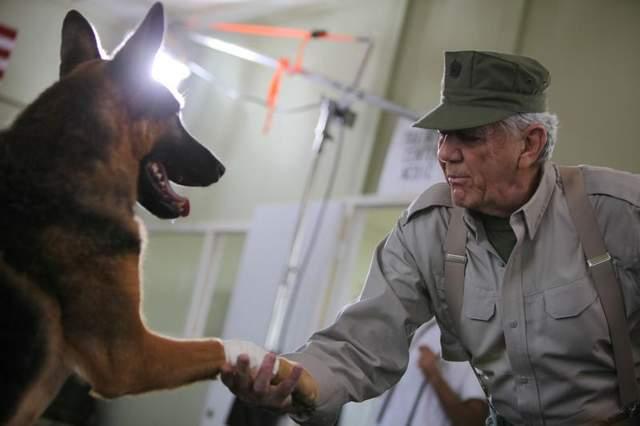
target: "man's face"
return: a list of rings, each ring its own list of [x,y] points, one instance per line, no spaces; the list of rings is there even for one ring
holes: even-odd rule
[[[451,190],[452,199],[455,205],[488,214],[507,217],[513,210],[513,200],[518,187],[517,174],[519,157],[523,147],[523,141],[521,137],[494,125],[483,126],[483,127],[440,133],[438,144],[438,159]]]

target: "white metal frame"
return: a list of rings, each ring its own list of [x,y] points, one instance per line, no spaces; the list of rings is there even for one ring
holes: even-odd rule
[[[213,296],[217,283],[215,278],[220,271],[223,249],[220,236],[230,234],[247,233],[249,228],[247,223],[228,222],[224,223],[210,222],[206,223],[186,224],[175,224],[169,225],[159,224],[147,225],[148,233],[163,233],[200,234],[204,235],[195,283],[183,333],[183,337],[203,337]]]
[[[343,200],[345,204],[345,215],[341,227],[338,231],[340,236],[333,263],[330,281],[327,285],[323,299],[316,309],[315,315],[314,328],[318,330],[327,326],[335,319],[335,315],[347,304],[353,302],[351,295],[350,280],[355,266],[354,261],[358,251],[365,224],[365,214],[370,209],[392,207],[402,208],[408,206],[416,194],[409,194],[402,196],[362,196],[347,198]],[[278,422],[278,426],[294,426],[295,424],[290,418],[284,417]]]
[[[340,236],[332,272],[332,280],[328,283],[323,302],[317,308],[315,325],[318,329],[326,327],[335,319],[335,315],[347,304],[353,302],[351,291],[350,280],[355,266],[354,261],[357,255],[365,224],[365,213],[371,209],[393,207],[402,208],[407,206],[413,197],[408,195],[396,197],[364,196],[345,199],[345,216],[342,228],[339,232]]]
[[[223,248],[220,241],[220,235],[239,233],[246,234],[249,230],[249,222],[202,222],[188,224],[164,224],[154,223],[146,225],[147,232],[155,233],[203,234],[204,238],[190,305],[187,316],[183,333],[184,337],[203,337],[213,296],[217,284],[215,278],[220,271]],[[413,198],[413,193],[402,196],[359,196],[342,199],[345,204],[345,215],[336,252],[331,281],[328,285],[323,302],[318,304],[314,323],[319,328],[328,325],[342,306],[351,301],[350,289],[346,285],[353,270],[353,260],[357,253],[357,244],[362,234],[364,223],[364,213],[370,208],[399,207],[407,206]]]

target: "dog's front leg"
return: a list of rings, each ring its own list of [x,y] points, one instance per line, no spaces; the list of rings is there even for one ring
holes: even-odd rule
[[[222,342],[218,339],[178,340],[158,335],[146,329],[139,318],[129,319],[127,333],[98,339],[83,339],[75,345],[77,363],[79,372],[92,385],[93,393],[106,398],[112,398],[128,394],[136,394],[156,390],[174,388],[197,381],[216,378],[225,362],[225,355]],[[133,320],[138,324],[132,325]]]
[[[214,338],[186,340],[173,339],[156,334],[146,328],[140,316],[140,295],[137,264],[137,256],[122,256],[111,268],[100,270],[91,266],[85,269],[96,276],[87,276],[77,281],[81,283],[100,281],[101,283],[76,289],[66,293],[77,295],[81,298],[68,305],[74,307],[73,311],[67,313],[65,327],[68,342],[77,370],[92,386],[94,393],[107,398],[177,387],[197,381],[217,378],[226,359],[223,341]],[[304,400],[314,401],[316,395],[315,382],[308,373],[304,372],[297,391]],[[282,381],[291,371],[293,364],[283,358],[273,382]]]
[[[85,358],[85,375],[93,388],[93,393],[106,398],[112,398],[128,394],[137,394],[156,390],[173,388],[197,381],[217,378],[225,361],[234,362],[238,354],[246,352],[236,349],[227,354],[223,343],[220,339],[179,340],[160,336],[142,328],[142,334],[135,339],[120,342],[124,345],[118,348],[114,347],[99,351],[94,351],[92,356]],[[295,392],[299,402],[310,407],[314,405],[317,395],[317,384],[308,372],[304,371]],[[295,363],[283,358],[279,358],[278,368],[271,383],[278,383],[290,375]],[[265,352],[261,350],[261,355],[253,363],[256,368]],[[104,354],[112,355],[107,358]]]
[[[83,268],[72,268],[73,277],[64,283],[65,306],[64,327],[69,354],[77,372],[91,384],[94,392],[105,397],[113,397],[181,386],[195,381],[216,378],[225,360],[223,345],[219,339],[179,340],[161,336],[147,329],[141,318],[141,303],[139,273],[139,257],[136,252],[109,259],[108,264],[101,257],[82,262],[76,261],[70,262],[71,266],[82,264]]]

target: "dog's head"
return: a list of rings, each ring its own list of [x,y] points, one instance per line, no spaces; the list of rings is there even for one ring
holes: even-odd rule
[[[120,151],[129,150],[138,164],[137,191],[139,203],[155,216],[162,218],[173,218],[189,215],[189,201],[174,192],[169,181],[188,186],[207,186],[217,181],[222,175],[225,169],[221,162],[206,148],[196,141],[184,128],[179,117],[180,104],[168,89],[151,78],[151,71],[155,56],[162,43],[165,24],[162,5],[157,3],[152,6],[147,15],[130,38],[124,43],[111,60],[101,58],[99,43],[90,24],[80,13],[73,11],[68,13],[63,23],[60,72],[60,79],[86,78],[85,76],[105,75],[113,110],[110,114],[112,133],[129,143],[130,147],[121,147]]]

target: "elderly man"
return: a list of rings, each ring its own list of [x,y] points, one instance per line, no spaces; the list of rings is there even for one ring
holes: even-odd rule
[[[557,118],[546,112],[545,92],[549,82],[549,72],[531,58],[488,52],[446,52],[441,104],[414,125],[439,131],[438,158],[447,181],[425,191],[408,208],[375,253],[361,300],[347,308],[332,326],[313,335],[303,349],[285,356],[300,363],[318,383],[319,395],[314,413],[296,414],[296,403],[290,396],[301,372],[298,368],[280,385],[269,384],[274,355],[268,354],[255,374],[250,374],[247,359],[241,355],[235,368],[227,365],[222,378],[232,391],[246,400],[291,412],[296,420],[311,425],[331,425],[340,406],[350,400],[363,400],[379,394],[396,382],[407,365],[407,342],[417,326],[435,316],[441,328],[444,359],[470,361],[491,398],[492,414],[487,424],[547,425],[638,424],[637,405],[640,352],[640,176],[603,168],[580,167],[570,180],[549,160],[556,140]],[[593,241],[604,242],[603,255],[593,256]]]

